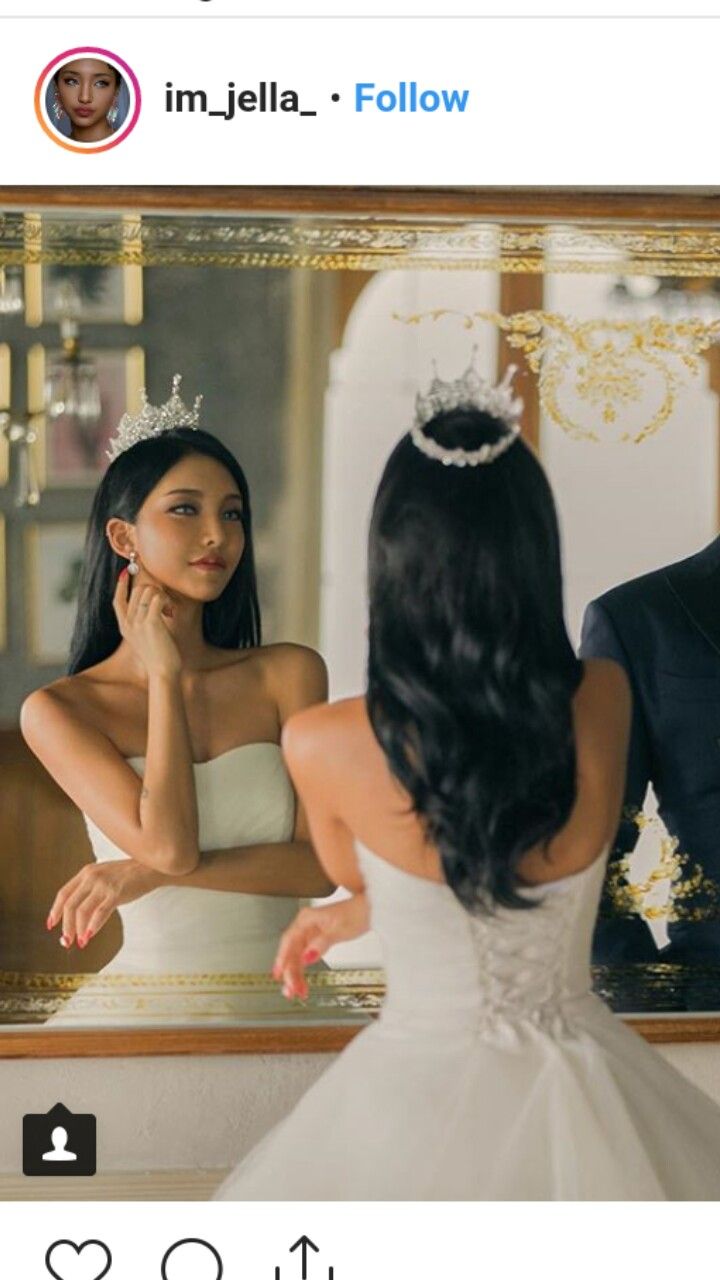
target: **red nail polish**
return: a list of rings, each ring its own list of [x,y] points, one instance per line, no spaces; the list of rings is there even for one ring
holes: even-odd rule
[[[309,949],[302,956],[303,963],[308,964],[312,964],[320,958],[320,954],[317,950]]]
[[[128,571],[127,566],[120,571],[119,578],[122,579],[128,576]]]

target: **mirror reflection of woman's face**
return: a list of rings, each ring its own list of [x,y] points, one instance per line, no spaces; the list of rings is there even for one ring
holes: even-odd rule
[[[80,58],[63,66],[58,73],[56,81],[58,97],[72,124],[74,130],[86,135],[101,128],[107,132],[111,131],[106,118],[116,98],[118,90],[118,81],[116,72],[108,63],[90,58]]]
[[[242,498],[235,480],[219,462],[205,455],[193,454],[184,458],[167,472],[145,500],[135,521],[135,540],[140,564],[153,579],[175,595],[204,603],[217,599],[228,584],[240,561],[246,543],[242,520]]]

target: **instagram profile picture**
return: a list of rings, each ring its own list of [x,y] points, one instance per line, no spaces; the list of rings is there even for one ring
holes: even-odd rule
[[[141,92],[137,77],[128,64],[115,53],[99,47],[81,46],[60,52],[41,72],[35,89],[35,111],[43,131],[58,145],[64,149],[82,154],[106,151],[118,145],[131,133],[140,114]]]

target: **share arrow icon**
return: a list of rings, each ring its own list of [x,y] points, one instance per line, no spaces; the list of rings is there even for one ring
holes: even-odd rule
[[[307,1280],[307,1265],[308,1247],[314,1251],[319,1252],[318,1248],[307,1236],[303,1235],[290,1247],[290,1252],[294,1251],[299,1247],[301,1248],[302,1270],[302,1280]]]

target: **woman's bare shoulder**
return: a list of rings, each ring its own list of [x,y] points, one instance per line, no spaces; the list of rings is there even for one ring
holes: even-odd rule
[[[298,712],[289,719],[283,730],[282,742],[284,750],[296,758],[314,757],[319,754],[328,760],[337,760],[349,752],[355,753],[360,748],[374,741],[363,697],[352,697],[309,707]]]
[[[258,654],[265,691],[276,707],[280,726],[284,726],[290,717],[307,707],[327,701],[328,679],[326,666],[320,654],[306,646],[288,643],[279,643],[263,647]]]
[[[61,729],[64,723],[83,723],[92,718],[92,711],[98,701],[100,687],[105,683],[99,668],[93,668],[78,674],[61,677],[35,690],[25,698],[20,711],[20,727],[25,740],[31,745],[42,735],[54,729]]]
[[[32,692],[24,701],[20,714],[28,719],[61,712],[74,716],[80,720],[104,720],[116,714],[120,703],[125,704],[129,686],[126,676],[118,668],[113,654],[100,662],[77,673],[62,676]]]
[[[323,658],[317,651],[308,646],[290,642],[278,642],[257,648],[254,652],[257,658],[270,672],[286,676],[303,676],[309,673],[326,673],[327,669]]]
[[[80,710],[83,705],[97,690],[99,685],[104,683],[102,670],[100,666],[76,674],[63,676],[33,691],[24,701],[23,708],[47,707],[54,706]]]

